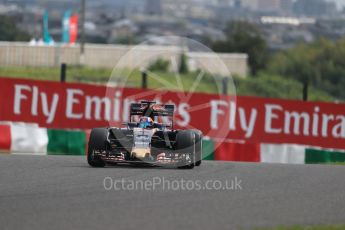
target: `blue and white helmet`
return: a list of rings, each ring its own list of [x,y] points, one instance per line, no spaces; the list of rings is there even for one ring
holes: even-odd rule
[[[154,122],[153,122],[152,118],[148,117],[141,117],[139,121],[139,128],[153,128],[153,126]]]

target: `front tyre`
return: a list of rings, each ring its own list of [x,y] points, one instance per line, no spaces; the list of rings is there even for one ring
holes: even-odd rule
[[[176,151],[182,153],[189,153],[190,155],[190,162],[189,162],[184,166],[179,167],[179,168],[184,169],[193,169],[195,165],[195,133],[192,131],[188,130],[178,131],[176,138]]]
[[[90,136],[88,147],[87,160],[89,165],[93,167],[104,167],[105,165],[104,161],[102,161],[99,157],[95,155],[95,151],[106,151],[106,143],[108,131],[106,128],[94,128],[96,129],[92,129]]]
[[[203,135],[201,131],[199,130],[193,130],[193,131],[195,135],[195,166],[200,166],[202,162],[202,145]]]

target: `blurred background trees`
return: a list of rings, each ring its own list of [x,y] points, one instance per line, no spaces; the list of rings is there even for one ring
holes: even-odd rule
[[[225,28],[226,40],[222,41],[216,41],[211,44],[212,48],[215,52],[236,53],[247,53],[249,57],[248,61],[250,66],[251,72],[254,75],[256,75],[258,71],[263,69],[267,63],[268,53],[267,45],[265,39],[264,39],[260,30],[257,26],[246,21],[230,21]]]
[[[301,99],[302,95],[303,87],[308,86],[309,95],[309,99],[314,100],[332,101],[336,100],[345,102],[345,38],[334,41],[322,38],[312,43],[301,43],[291,48],[274,52],[268,50],[267,45],[259,28],[255,25],[245,21],[233,21],[228,23],[225,30],[226,34],[226,40],[216,41],[211,44],[213,50],[217,52],[240,52],[249,54],[249,65],[251,69],[250,74],[247,79],[236,78],[236,84],[239,95],[246,95],[283,98]]]
[[[26,41],[30,40],[30,36],[25,32],[22,31],[18,29],[14,19],[8,16],[0,15],[0,41]]]
[[[335,42],[323,39],[322,39],[310,44],[300,44],[293,48],[272,55],[269,62],[268,61],[266,72],[282,76],[286,78],[297,80],[302,83],[307,82],[316,89],[322,90],[338,100],[345,100],[345,39],[342,39]]]

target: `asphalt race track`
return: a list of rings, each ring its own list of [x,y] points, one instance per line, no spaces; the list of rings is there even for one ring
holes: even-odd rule
[[[127,167],[89,168],[84,157],[62,156],[34,156],[0,155],[0,219],[1,229],[110,229],[223,229],[268,227],[294,225],[345,224],[345,166],[299,165],[281,165],[211,162],[204,162],[202,166],[192,170],[182,170],[151,168]],[[127,181],[151,181],[155,178],[163,178],[168,181],[190,180],[205,183],[209,180],[230,181],[238,180],[239,187],[216,190],[175,190],[163,189],[163,186],[147,191],[140,189],[129,191],[122,188],[105,188],[103,183],[106,177],[109,182],[123,179]]]

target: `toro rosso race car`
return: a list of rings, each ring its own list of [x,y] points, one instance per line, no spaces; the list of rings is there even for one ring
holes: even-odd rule
[[[126,128],[117,128],[113,127],[103,128],[96,128],[91,131],[88,148],[87,159],[88,163],[93,167],[103,167],[107,164],[147,164],[155,166],[164,166],[180,168],[191,169],[195,166],[200,166],[202,159],[202,132],[198,130],[174,130],[172,121],[174,112],[174,105],[160,105],[150,101],[143,101],[140,103],[131,104],[129,122],[124,124]],[[171,123],[159,121],[166,121],[170,119]]]

